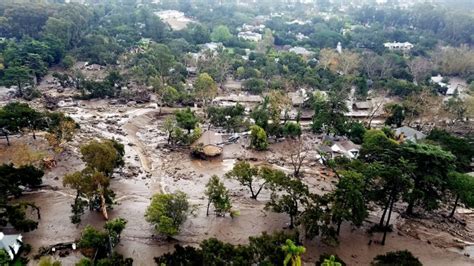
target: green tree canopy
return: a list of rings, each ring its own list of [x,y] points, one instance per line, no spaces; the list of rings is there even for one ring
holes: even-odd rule
[[[223,25],[218,25],[220,26],[215,27],[212,32],[210,37],[213,42],[225,42],[232,38],[232,35],[229,30],[227,26]]]
[[[185,222],[190,211],[191,207],[188,201],[187,196],[185,193],[179,191],[171,194],[155,194],[152,198],[150,205],[147,209],[145,216],[146,220],[154,225],[157,232],[166,236],[169,237],[173,236],[179,233],[181,225]]]

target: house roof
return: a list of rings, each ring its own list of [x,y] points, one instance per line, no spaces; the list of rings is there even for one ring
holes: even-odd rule
[[[339,146],[343,147],[346,151],[355,150],[359,150],[360,148],[360,146],[356,144],[349,140],[343,140],[339,142],[338,141]]]
[[[289,52],[293,52],[300,55],[306,55],[308,56],[313,54],[314,53],[310,51],[303,47],[293,47],[289,49]]]
[[[202,144],[203,146],[212,145],[217,145],[223,143],[223,140],[222,135],[219,134],[213,131],[205,131],[201,136],[193,145],[195,145]]]
[[[358,102],[355,102],[354,105],[357,109],[370,109],[371,105],[372,104],[368,101],[362,101]]]
[[[405,139],[409,140],[414,141],[426,138],[426,135],[423,133],[410,127],[404,126],[402,127],[396,128],[395,131],[396,136],[400,136],[402,134],[404,135]]]
[[[302,105],[304,103],[305,99],[305,93],[302,91],[299,91],[295,92],[289,92],[288,95],[291,100],[293,105]]]
[[[12,260],[20,248],[20,244],[22,240],[22,236],[18,234],[8,235],[3,234],[5,233],[0,232],[0,249],[4,249],[9,255]],[[12,252],[12,248],[15,253],[14,255]]]
[[[237,95],[234,94],[226,96],[218,97],[217,97],[213,100],[217,102],[219,101],[223,101],[242,102],[253,102],[258,103],[263,102],[263,98],[259,95],[247,95],[241,94]]]

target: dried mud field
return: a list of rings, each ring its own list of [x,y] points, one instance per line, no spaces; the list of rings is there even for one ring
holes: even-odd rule
[[[217,159],[206,161],[191,158],[188,150],[169,147],[166,143],[166,135],[159,130],[163,119],[172,109],[158,109],[156,105],[110,105],[103,101],[84,101],[75,106],[59,109],[74,118],[81,126],[76,136],[61,155],[57,156],[58,166],[46,172],[43,189],[27,193],[24,199],[34,201],[41,209],[41,219],[37,230],[24,234],[24,241],[32,245],[34,254],[40,247],[62,242],[70,242],[78,238],[83,227],[89,224],[100,228],[105,222],[100,214],[86,212],[80,225],[75,227],[69,220],[70,210],[74,197],[74,192],[61,186],[63,175],[82,169],[78,148],[81,144],[95,138],[116,138],[126,146],[125,167],[116,173],[111,185],[116,194],[117,205],[109,213],[111,218],[118,217],[126,218],[128,222],[118,249],[125,256],[134,258],[134,265],[152,265],[154,257],[173,250],[174,244],[197,245],[202,240],[212,237],[235,244],[245,244],[249,236],[284,229],[289,221],[288,216],[263,210],[265,203],[269,198],[269,191],[263,190],[258,200],[249,199],[249,192],[235,181],[223,178],[231,193],[233,206],[240,213],[236,218],[206,216],[205,184],[212,175],[222,176],[231,169],[236,160],[248,159],[257,164],[270,164],[285,171],[291,171],[285,152],[285,142],[273,144],[269,151],[260,153],[247,150],[245,140],[225,146],[223,155]],[[343,225],[339,247],[326,246],[316,239],[304,243],[308,250],[304,257],[305,265],[313,265],[321,253],[337,254],[350,265],[368,265],[374,256],[393,250],[408,249],[426,265],[472,265],[474,260],[464,255],[471,248],[461,249],[473,241],[474,215],[468,212],[459,214],[458,219],[466,226],[440,218],[428,223],[422,219],[408,222],[398,214],[393,217],[396,228],[388,236],[387,244],[383,247],[375,242],[381,238],[379,234],[370,235],[366,232],[371,223],[378,221],[378,211],[374,210],[363,228],[356,229],[347,224]],[[173,241],[166,241],[155,234],[152,226],[145,221],[144,214],[153,194],[174,192],[178,190],[185,191],[196,210],[183,226],[182,231]],[[329,171],[315,161],[304,165],[304,178],[311,190],[323,193],[332,189],[335,179]],[[43,154],[51,153],[45,141],[40,134],[36,141],[30,136],[23,136],[13,140],[12,147],[8,148],[5,143],[0,142],[0,162],[9,162],[13,160],[9,151],[15,148],[31,149]],[[65,265],[71,265],[82,256],[76,252],[61,259]]]

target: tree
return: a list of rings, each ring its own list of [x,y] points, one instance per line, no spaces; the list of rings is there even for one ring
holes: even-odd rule
[[[93,261],[87,260],[81,260],[78,265],[112,265],[131,266],[133,261],[132,259],[128,258],[124,259],[123,256],[113,250],[116,245],[120,242],[120,234],[126,226],[126,220],[122,218],[118,218],[108,222],[104,226],[105,230],[98,230],[88,224],[81,233],[81,237],[78,242],[78,247],[84,250],[92,250],[92,253],[87,253],[94,259]]]
[[[455,157],[449,152],[443,150],[438,146],[427,144],[419,144],[409,143],[403,145],[402,147],[401,153],[404,159],[413,164],[413,171],[411,171],[411,178],[413,181],[413,190],[408,193],[407,196],[408,205],[406,210],[407,214],[412,215],[414,212],[414,207],[420,205],[429,211],[439,207],[439,203],[443,196],[442,188],[446,186],[448,179],[448,173],[454,170],[455,164],[454,166]]]
[[[357,144],[362,144],[364,135],[367,130],[363,124],[362,123],[353,121],[353,122],[350,123],[349,128],[347,133],[351,141],[352,141]]]
[[[207,114],[209,118],[212,125],[218,127],[223,127],[229,132],[238,132],[241,128],[245,126],[244,120],[245,110],[244,106],[238,103],[234,106],[228,106],[224,107],[210,106],[207,110]]]
[[[53,258],[49,256],[44,256],[46,257],[41,257],[38,263],[38,266],[60,266],[63,264],[59,261],[57,261],[53,259]]]
[[[332,219],[337,225],[336,233],[339,235],[341,225],[344,220],[352,222],[355,226],[360,226],[368,215],[366,200],[364,196],[365,182],[364,176],[362,174],[352,171],[345,171],[341,173],[341,178],[336,186],[336,190],[332,194]]]
[[[113,191],[109,189],[110,181],[109,177],[100,172],[95,171],[89,168],[87,168],[81,171],[66,175],[63,180],[63,184],[65,187],[69,187],[76,190],[76,195],[74,203],[71,205],[73,214],[71,217],[71,223],[77,224],[81,222],[81,217],[84,212],[84,208],[88,206],[90,210],[101,210],[103,215],[106,220],[108,220],[107,207],[113,204],[113,199],[115,195]]]
[[[163,104],[167,106],[172,106],[179,100],[180,96],[179,92],[173,87],[169,86],[165,86],[164,88],[160,89],[159,90],[160,97]]]
[[[340,262],[339,263],[339,258],[337,258],[333,255],[332,255],[328,258],[324,259],[323,264],[322,262],[321,266],[343,266],[344,264]]]
[[[301,212],[299,208],[305,200],[309,193],[308,188],[301,180],[287,176],[282,172],[278,171],[274,171],[267,179],[271,179],[268,184],[272,191],[270,201],[266,205],[265,209],[270,209],[278,213],[287,213],[290,217],[290,223],[289,228],[294,228],[295,220]]]
[[[114,169],[123,165],[124,146],[116,141],[117,140],[111,139],[113,140],[104,140],[101,142],[94,140],[85,145],[81,147],[82,160],[85,162],[87,167],[95,171],[103,173],[109,177],[112,175]]]
[[[217,85],[209,74],[205,73],[201,73],[198,77],[194,84],[194,86],[195,92],[197,97],[202,100],[203,104],[204,108],[205,107],[207,102],[212,100],[217,94]]]
[[[146,220],[154,225],[157,232],[166,236],[169,238],[179,233],[181,225],[185,222],[190,210],[190,205],[186,194],[179,191],[171,194],[155,194],[152,198],[150,205],[147,209],[145,216]]]
[[[401,127],[405,118],[405,111],[402,105],[396,104],[390,104],[385,107],[386,112],[390,114],[389,115],[386,120],[385,123],[387,125],[396,125],[397,127]]]
[[[229,30],[227,26],[223,25],[218,25],[220,26],[215,27],[212,32],[210,37],[213,42],[225,42],[232,38],[232,35]]]
[[[123,218],[116,218],[116,219],[109,221],[105,222],[104,228],[107,232],[109,234],[109,238],[113,246],[117,245],[120,242],[121,236],[122,231],[125,229],[127,222],[128,221]]]
[[[456,172],[449,173],[448,187],[450,191],[455,195],[455,199],[452,210],[449,217],[453,217],[459,202],[460,202],[466,205],[466,207],[470,208],[474,207],[474,176],[470,176],[469,174],[464,174]]]
[[[12,66],[14,67],[9,67],[5,69],[4,74],[4,80],[6,80],[8,85],[13,85],[17,86],[17,93],[18,97],[24,97],[24,92],[23,90],[25,85],[31,84],[33,81],[31,70],[26,67],[22,66]]]
[[[445,105],[445,110],[446,110],[449,117],[453,122],[463,122],[467,117],[468,106],[466,104],[464,100],[456,96],[449,98]]]
[[[316,95],[314,98],[313,108],[315,112],[312,119],[312,128],[313,132],[326,132],[326,134],[333,133],[339,135],[344,135],[346,132],[346,126],[347,118],[345,117],[345,113],[348,112],[348,108],[346,104],[346,100],[347,96],[343,91],[330,91],[327,99],[321,95]]]
[[[62,151],[63,149],[62,145],[68,141],[71,141],[78,126],[72,118],[66,116],[62,113],[55,113],[48,113],[44,116],[46,116],[46,120],[48,124],[48,132],[45,136],[49,144],[53,147],[54,151],[58,153]]]
[[[299,246],[295,245],[293,241],[289,239],[287,239],[285,245],[282,246],[282,250],[285,252],[286,256],[284,262],[284,266],[288,265],[290,263],[291,266],[302,266],[301,255],[302,254],[306,252],[306,248],[302,246]]]
[[[308,155],[310,148],[306,146],[303,139],[299,138],[299,139],[292,141],[288,141],[288,144],[286,145],[286,149],[291,164],[293,168],[293,176],[295,177],[299,177],[302,165]]]
[[[81,234],[81,237],[77,245],[81,248],[91,248],[95,249],[106,248],[108,245],[108,237],[107,232],[101,231],[100,231],[89,225],[87,225],[83,230]]]
[[[226,178],[231,178],[236,180],[243,186],[248,187],[251,193],[251,198],[256,200],[258,196],[264,187],[267,182],[266,180],[262,178],[262,172],[258,167],[251,166],[249,162],[244,161],[240,161],[235,164],[232,170],[226,173]],[[258,185],[256,191],[254,191],[254,185],[256,182]],[[258,180],[262,179],[264,180]]]
[[[39,208],[31,202],[14,202],[10,199],[19,198],[22,194],[24,189],[39,186],[42,182],[42,177],[45,173],[41,170],[29,165],[16,168],[12,165],[0,165],[0,226],[5,226],[10,223],[16,230],[27,232],[37,229],[38,222],[32,219],[27,215],[28,207],[36,212],[38,220],[41,218]]]
[[[268,148],[268,144],[267,135],[264,129],[256,125],[254,125],[250,127],[251,131],[251,136],[250,134],[251,140],[251,147],[261,151],[266,149]]]
[[[414,80],[417,84],[421,82],[426,79],[432,69],[432,65],[430,61],[427,59],[423,57],[416,57],[414,58],[408,62],[407,66],[409,67],[410,71],[413,76]]]
[[[242,85],[244,89],[248,91],[252,94],[261,94],[264,90],[266,85],[264,80],[257,78],[251,78],[249,79],[244,81]]]
[[[474,156],[474,147],[469,143],[468,139],[457,137],[451,134],[444,130],[435,128],[431,131],[427,137],[427,140],[432,141],[436,143],[441,146],[444,150],[449,151],[456,156],[456,168],[458,172],[469,172],[471,168],[470,167],[471,160]]]
[[[197,123],[198,123],[198,119],[195,115],[194,112],[192,112],[190,108],[186,108],[188,109],[177,111],[175,114],[176,121],[178,126],[182,128],[187,130],[189,135],[191,130],[195,128]]]
[[[407,250],[403,250],[403,251],[388,252],[384,255],[377,255],[372,262],[371,265],[376,266],[402,265],[418,266],[422,266],[422,263],[417,259],[419,258],[414,257],[412,253]]]
[[[329,69],[334,72],[343,74],[344,75],[352,74],[356,74],[357,69],[361,60],[358,54],[348,51],[344,51],[339,54],[334,50],[325,48],[320,51],[320,61],[324,69]]]
[[[26,103],[12,102],[4,106],[0,111],[0,126],[4,131],[9,133],[9,134],[22,132],[27,129],[33,132],[33,138],[36,139],[35,131],[39,129],[46,129],[46,122],[43,114],[31,108]]]
[[[206,185],[206,189],[205,194],[208,198],[208,203],[206,215],[209,216],[209,208],[212,203],[214,207],[214,212],[219,216],[225,216],[226,213],[230,213],[232,218],[232,207],[228,191],[224,185],[216,175],[213,175],[209,181]]]
[[[290,122],[286,122],[283,127],[283,135],[287,137],[300,137],[302,133],[301,125],[298,123]]]
[[[172,134],[176,126],[175,120],[173,117],[169,116],[164,120],[162,128],[164,132],[165,131],[166,132],[168,137],[167,138],[167,142],[169,145],[172,137]]]
[[[175,250],[171,253],[166,253],[159,257],[155,257],[155,262],[159,265],[237,265],[277,265],[282,264],[286,255],[282,248],[288,238],[296,242],[297,240],[296,234],[289,234],[282,232],[278,232],[270,235],[264,232],[261,236],[249,237],[249,244],[235,246],[231,244],[222,242],[214,238],[202,241],[197,248],[189,246],[183,247],[179,245],[175,245]]]

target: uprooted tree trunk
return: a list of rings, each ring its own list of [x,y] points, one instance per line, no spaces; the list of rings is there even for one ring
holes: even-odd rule
[[[101,209],[103,216],[105,220],[108,220],[107,206],[106,205],[105,198],[103,194],[100,195],[101,203]]]

